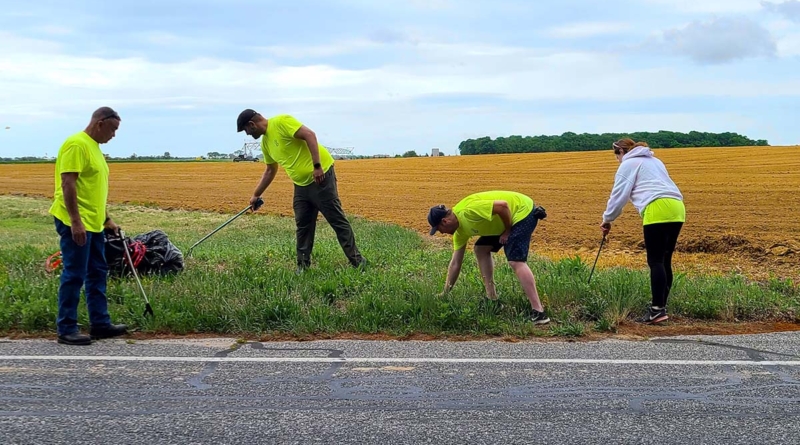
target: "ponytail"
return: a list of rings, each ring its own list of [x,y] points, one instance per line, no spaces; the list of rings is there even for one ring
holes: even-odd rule
[[[623,138],[613,143],[612,145],[615,154],[626,153],[634,148],[639,147],[650,147],[646,142],[636,142],[629,138]]]

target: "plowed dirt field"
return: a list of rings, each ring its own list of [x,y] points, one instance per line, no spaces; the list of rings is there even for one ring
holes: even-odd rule
[[[494,189],[507,189],[526,193],[547,210],[549,217],[536,228],[533,251],[552,257],[579,255],[593,262],[601,236],[598,227],[618,165],[611,151],[590,152],[390,159],[344,160],[335,163],[343,205],[347,212],[373,220],[396,223],[422,232],[427,230],[426,216],[428,207],[442,202],[450,206],[471,192]],[[800,280],[800,147],[749,147],[745,148],[704,148],[655,150],[684,194],[688,219],[679,242],[676,268],[687,271],[742,272],[757,279],[775,275]],[[163,163],[111,163],[111,202],[130,203],[173,209],[179,208],[234,212],[245,207],[264,168],[264,164],[223,162]],[[616,265],[645,267],[640,217],[630,203],[613,228],[598,266],[602,267]],[[53,196],[53,164],[0,165],[0,194]],[[291,217],[292,185],[282,171],[265,195],[263,211]]]

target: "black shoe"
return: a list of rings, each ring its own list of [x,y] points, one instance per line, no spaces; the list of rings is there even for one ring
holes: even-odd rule
[[[535,325],[540,325],[549,323],[550,321],[549,317],[546,316],[544,312],[540,312],[533,309],[531,309],[532,314],[530,318],[530,321]]]
[[[363,272],[366,268],[368,264],[368,262],[365,257],[364,259],[362,256],[361,262],[360,260],[358,263],[352,266],[358,269]]]
[[[92,341],[90,336],[76,332],[77,333],[62,335],[58,335],[57,343],[61,344],[72,345],[78,345],[80,346],[91,345]]]
[[[661,323],[665,321],[669,318],[667,314],[666,308],[655,309],[654,307],[649,307],[647,313],[638,321],[645,324],[654,324]]]
[[[124,335],[127,333],[127,326],[122,324],[117,325],[112,325],[100,327],[90,327],[90,334],[92,339],[104,339],[116,337]]]

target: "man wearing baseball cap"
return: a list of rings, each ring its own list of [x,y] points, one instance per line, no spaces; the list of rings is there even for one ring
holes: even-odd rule
[[[546,316],[538,295],[534,276],[527,262],[531,238],[539,219],[547,218],[543,207],[534,207],[533,199],[523,194],[510,191],[487,191],[470,195],[464,198],[452,208],[440,205],[431,208],[428,215],[428,222],[431,227],[430,235],[434,235],[437,231],[453,235],[453,254],[449,267],[444,291],[449,292],[459,276],[467,244],[472,236],[479,236],[474,246],[474,250],[487,293],[487,297],[491,299],[497,298],[493,275],[494,264],[491,255],[503,248],[509,264],[518,278],[531,304],[531,313],[530,320],[535,324],[546,324],[551,320]]]
[[[253,210],[257,210],[257,201],[274,179],[280,164],[294,183],[293,207],[296,221],[297,253],[298,273],[310,266],[318,214],[321,212],[336,233],[340,245],[352,266],[362,268],[366,266],[366,260],[357,248],[352,228],[344,212],[339,198],[333,158],[322,144],[318,143],[315,133],[292,116],[286,114],[274,116],[268,119],[252,109],[244,109],[237,118],[237,133],[242,131],[255,139],[261,138],[261,148],[267,167],[250,200]]]

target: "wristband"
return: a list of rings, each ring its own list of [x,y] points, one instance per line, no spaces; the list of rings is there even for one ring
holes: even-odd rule
[[[108,217],[107,215],[106,218],[104,222],[105,225],[110,219],[109,215]]]
[[[317,168],[321,168],[321,164],[319,163],[314,163],[313,165],[315,169]]]

